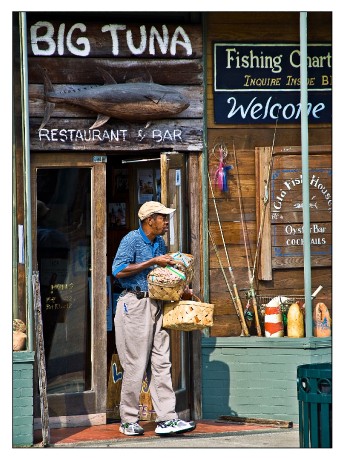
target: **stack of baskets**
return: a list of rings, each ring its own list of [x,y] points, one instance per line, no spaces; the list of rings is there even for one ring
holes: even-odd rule
[[[177,330],[188,331],[202,329],[213,325],[213,315],[214,305],[201,302],[195,295],[196,300],[181,300],[181,296],[189,285],[193,278],[194,272],[194,259],[193,255],[177,252],[170,254],[176,262],[175,266],[160,267],[156,267],[149,273],[148,278],[149,298],[166,301],[163,314],[163,327]]]

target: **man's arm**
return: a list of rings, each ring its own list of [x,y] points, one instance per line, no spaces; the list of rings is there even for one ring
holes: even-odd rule
[[[157,266],[165,267],[168,265],[174,265],[176,262],[172,257],[166,254],[167,255],[161,255],[140,263],[134,264],[129,264],[115,275],[116,278],[121,278],[131,276],[136,274],[154,265],[159,265]]]

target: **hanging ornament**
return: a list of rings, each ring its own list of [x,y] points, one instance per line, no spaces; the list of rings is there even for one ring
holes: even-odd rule
[[[226,147],[220,144],[219,149],[219,163],[214,176],[214,182],[218,189],[223,192],[228,191],[228,171],[229,171],[234,168],[231,165],[227,166],[225,164],[225,160],[227,156],[228,153]]]

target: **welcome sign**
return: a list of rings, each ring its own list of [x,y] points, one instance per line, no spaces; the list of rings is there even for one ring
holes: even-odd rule
[[[214,111],[215,123],[232,124],[275,123],[278,117],[280,123],[298,123],[301,115],[300,96],[300,68],[301,64],[299,44],[253,44],[231,43],[214,43]],[[308,82],[308,115],[310,123],[330,123],[332,118],[332,50],[330,44],[309,44],[307,50]]]

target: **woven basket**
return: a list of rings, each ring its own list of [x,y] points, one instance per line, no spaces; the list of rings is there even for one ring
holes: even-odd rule
[[[172,301],[176,301],[180,299],[187,285],[186,282],[186,275],[181,271],[172,267],[156,267],[147,276],[149,296],[150,298],[158,300]],[[179,273],[181,275],[175,275],[171,270],[175,270],[175,273]]]
[[[25,333],[18,330],[19,331],[13,331],[13,351],[20,351],[25,349],[26,345],[26,340],[27,336]]]
[[[163,314],[163,328],[185,331],[199,330],[213,326],[213,318],[214,306],[215,305],[201,302],[195,295],[193,297],[197,299],[197,301],[189,300],[182,300],[165,304]]]

